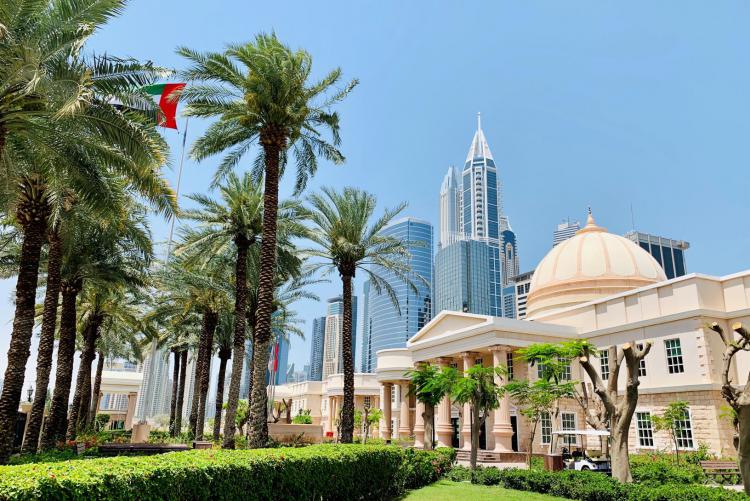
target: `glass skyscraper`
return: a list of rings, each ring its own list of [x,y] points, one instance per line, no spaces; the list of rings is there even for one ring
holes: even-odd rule
[[[478,240],[459,240],[439,250],[435,259],[435,276],[434,281],[435,313],[445,310],[490,315],[494,312],[490,292],[492,274],[490,268],[491,256],[498,248],[490,246],[487,242]]]
[[[400,315],[386,290],[378,291],[373,283],[369,283],[367,317],[364,331],[366,338],[363,353],[363,372],[373,372],[376,365],[376,354],[379,350],[405,347],[407,341],[432,318],[432,297],[430,285],[433,277],[433,227],[429,222],[409,217],[392,222],[380,232],[404,242],[409,251],[410,277],[416,288],[416,292],[395,274],[386,270],[375,270],[394,290],[400,309]]]
[[[685,241],[677,240],[644,233],[636,231],[631,231],[624,235],[629,239],[651,254],[659,263],[663,268],[668,279],[684,276],[687,272],[685,257],[685,252],[689,247],[689,243]]]
[[[370,327],[369,302],[371,285],[369,280],[366,280],[363,286],[363,299],[362,303],[363,307],[362,326],[362,347],[360,371],[364,373],[370,373],[374,372],[375,367],[371,366],[371,362],[374,358],[372,348],[370,333]]]
[[[312,381],[322,381],[323,363],[323,357],[325,330],[326,317],[318,317],[313,320],[313,325],[311,343],[311,351],[308,378]]]

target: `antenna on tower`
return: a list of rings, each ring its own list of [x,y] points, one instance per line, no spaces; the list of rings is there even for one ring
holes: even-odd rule
[[[481,112],[477,112],[477,130],[481,130]]]
[[[635,231],[635,225],[634,216],[633,205],[631,202],[630,206],[631,224],[632,230]]]

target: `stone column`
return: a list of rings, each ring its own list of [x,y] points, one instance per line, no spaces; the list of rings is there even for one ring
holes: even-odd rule
[[[461,436],[463,443],[461,448],[464,450],[471,450],[471,407],[469,403],[463,405],[463,417],[461,429]],[[464,377],[466,377],[466,373],[474,364],[474,362],[478,355],[476,352],[462,352],[461,354],[463,365]]]
[[[125,421],[125,429],[132,429],[132,424],[133,418],[135,411],[137,396],[138,394],[135,392],[130,392],[128,395],[128,403],[126,416]]]
[[[391,441],[392,413],[392,383],[383,383],[383,417],[384,425],[381,429],[381,438],[387,441]]]
[[[436,423],[435,430],[437,437],[438,447],[452,447],[453,428],[451,424],[451,403],[450,398],[447,394],[441,401],[436,411]],[[439,368],[448,367],[453,360],[450,358],[442,357],[437,360]]]
[[[409,414],[409,381],[401,381],[399,384],[400,407],[399,426],[398,432],[399,438],[408,440],[411,433]]]
[[[510,402],[509,397],[506,392],[502,398],[499,408],[494,411],[494,421],[492,431],[495,441],[494,452],[507,452],[512,451],[512,442],[513,432],[510,417]],[[498,345],[491,347],[493,356],[493,365],[496,367],[502,366],[507,368],[507,354],[511,349],[507,346],[503,346]],[[503,378],[496,374],[495,379],[496,384],[503,385]]]
[[[417,399],[416,401],[415,408],[414,435],[415,435],[414,446],[416,448],[424,448],[424,438],[425,430],[423,412],[424,414],[424,404]]]

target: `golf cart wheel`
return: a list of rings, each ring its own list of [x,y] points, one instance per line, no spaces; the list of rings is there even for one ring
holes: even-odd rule
[[[580,471],[591,471],[591,468],[589,466],[583,465],[585,466],[582,466]]]

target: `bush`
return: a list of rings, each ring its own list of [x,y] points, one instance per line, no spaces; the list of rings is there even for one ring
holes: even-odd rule
[[[705,483],[706,479],[701,467],[697,464],[690,463],[681,461],[679,465],[675,463],[675,457],[663,454],[657,454],[646,456],[630,456],[631,473],[634,481],[638,483],[652,485],[675,484],[701,484]]]
[[[405,486],[415,488],[437,479],[449,468],[456,454],[450,449],[430,452],[403,449],[396,447],[349,445],[319,445],[307,447],[252,450],[197,450],[142,457],[118,457],[0,467],[0,500],[62,499],[73,500],[101,499],[106,500],[149,499],[153,500],[254,499],[388,499],[401,493]]]

